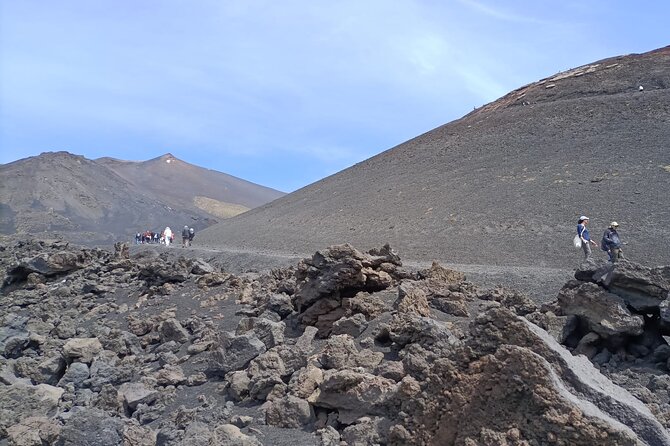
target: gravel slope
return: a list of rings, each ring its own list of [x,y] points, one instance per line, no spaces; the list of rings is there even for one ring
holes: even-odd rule
[[[349,242],[363,250],[389,243],[407,258],[424,260],[443,259],[453,263],[575,268],[582,257],[570,244],[578,215],[590,215],[592,235],[598,240],[611,219],[619,221],[622,238],[629,243],[625,253],[633,260],[652,265],[670,263],[670,149],[670,46],[649,53],[613,58],[562,73],[519,89],[461,119],[438,128],[314,184],[199,233],[199,243],[212,247],[226,246],[250,251],[311,252],[331,244]]]

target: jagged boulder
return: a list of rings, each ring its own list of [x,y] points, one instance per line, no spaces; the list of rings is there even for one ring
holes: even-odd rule
[[[88,250],[75,251],[63,251],[39,254],[33,257],[24,259],[14,266],[9,268],[5,276],[4,286],[25,281],[32,272],[47,277],[68,273],[83,268],[95,259]]]
[[[123,400],[124,404],[131,412],[135,410],[139,404],[151,404],[156,401],[158,395],[157,391],[143,383],[139,382],[133,383],[125,383],[120,386],[118,390],[119,397]]]
[[[241,401],[249,395],[249,389],[251,381],[246,371],[236,371],[226,374],[226,382],[228,383],[227,392],[232,399],[236,401]]]
[[[55,415],[58,407],[58,404],[64,392],[64,389],[45,384],[40,384],[34,386],[21,381],[18,381],[11,385],[0,387],[0,436],[3,436],[7,428],[14,425],[31,416],[40,416],[51,417]]]
[[[612,264],[609,268],[603,281],[603,285],[611,292],[622,298],[626,304],[641,312],[657,311],[660,303],[668,299],[670,288],[670,266],[651,268],[629,261],[623,261]]]
[[[582,282],[602,283],[607,274],[611,269],[612,265],[611,263],[600,259],[596,259],[588,262],[581,262],[574,274],[575,279]]]
[[[360,313],[357,313],[350,317],[342,317],[333,324],[331,335],[339,335],[344,334],[357,337],[364,332],[368,325],[364,315]]]
[[[186,383],[187,379],[182,368],[177,365],[173,365],[167,364],[155,374],[155,378],[158,384],[164,386],[170,385],[175,386]]]
[[[218,425],[214,430],[214,442],[212,443],[222,446],[262,446],[262,444],[259,440],[252,436],[244,434],[238,427],[231,424]]]
[[[206,274],[210,274],[215,272],[215,268],[208,263],[204,260],[200,258],[194,259],[189,259],[187,266],[191,274],[193,274],[201,276]]]
[[[398,351],[409,344],[415,344],[427,349],[447,353],[460,343],[459,339],[454,335],[446,323],[427,317],[420,317],[404,314],[398,314],[393,317],[390,323],[381,327],[377,337],[380,342],[392,342]]]
[[[316,252],[312,258],[301,261],[296,272],[296,289],[293,299],[294,306],[300,314],[302,324],[318,326],[320,336],[324,337],[329,334],[333,323],[342,317],[349,315],[343,305],[343,299],[354,297],[359,292],[374,292],[389,288],[394,282],[393,277],[383,269],[386,265],[401,265],[396,255],[387,247],[372,254],[363,254],[349,244],[332,246],[323,251]]]
[[[289,384],[289,393],[303,399],[307,399],[318,387],[323,381],[323,370],[309,363],[308,366],[301,369],[292,375]]]
[[[360,292],[351,298],[342,298],[342,306],[346,311],[345,315],[353,315],[360,314],[364,316],[367,321],[374,319],[389,309],[379,295],[386,294],[393,296],[397,295],[393,289],[388,289],[381,292],[370,293],[368,292]]]
[[[578,327],[578,319],[575,315],[563,316],[558,316],[551,311],[543,312],[538,311],[526,316],[528,320],[539,326],[553,336],[559,343],[564,344],[570,336]]]
[[[22,350],[29,346],[30,340],[30,333],[27,327],[29,318],[10,313],[4,317],[0,331],[0,354],[6,358],[11,358],[19,356]]]
[[[283,377],[288,375],[283,359],[276,350],[271,350],[263,353],[251,361],[247,370],[247,373],[250,379],[248,390],[249,395],[251,398],[264,401],[276,385],[284,385]]]
[[[46,417],[36,417],[32,416],[24,419],[7,429],[7,440],[11,446],[41,446],[45,444],[54,444],[58,437],[61,431],[61,427],[59,423]]]
[[[196,279],[196,283],[199,288],[205,289],[220,286],[224,284],[230,278],[229,274],[215,272],[202,274]]]
[[[255,334],[265,345],[267,349],[271,349],[273,347],[284,343],[286,324],[283,322],[276,322],[263,318],[258,318],[254,321],[252,330]]]
[[[426,280],[429,282],[429,286],[439,289],[442,288],[450,286],[448,285],[460,284],[466,281],[466,275],[462,272],[444,267],[437,262],[433,261],[430,268],[419,271],[418,274],[419,279]]]
[[[78,362],[72,362],[67,368],[63,377],[58,381],[58,386],[65,388],[68,384],[72,384],[77,389],[82,387],[85,381],[89,378],[90,374],[88,365],[86,363]]]
[[[393,306],[396,311],[403,314],[412,314],[418,316],[430,317],[430,308],[426,293],[421,287],[417,286],[412,282],[403,282],[398,288],[398,297]]]
[[[209,369],[211,373],[223,375],[231,371],[244,369],[256,357],[267,350],[266,345],[253,334],[247,333],[237,336],[231,333],[223,333],[220,337],[216,348],[212,351]]]
[[[279,294],[273,294],[268,300],[266,304],[266,309],[275,313],[284,318],[288,316],[294,312],[293,304],[290,296],[286,294],[283,293]]]
[[[560,291],[558,297],[558,302],[564,315],[574,315],[580,317],[588,323],[590,330],[606,337],[622,335],[640,335],[643,331],[644,320],[641,316],[631,314],[623,299],[616,295],[608,292],[594,283],[582,283],[570,280]]]
[[[36,383],[41,383],[53,385],[56,385],[63,373],[66,367],[66,362],[60,354],[55,354],[46,357],[37,363],[37,365],[28,372],[28,376]]]
[[[383,360],[384,354],[380,352],[374,352],[366,349],[359,352],[352,337],[348,335],[337,335],[329,338],[326,345],[320,355],[318,356],[318,360],[324,369],[334,369],[355,368],[360,367],[368,370],[372,370]]]
[[[600,410],[594,405],[576,398],[561,384],[555,381],[555,373],[548,361],[526,348],[510,345],[501,345],[494,354],[484,357],[473,363],[471,370],[460,370],[448,361],[438,361],[428,388],[444,393],[441,399],[429,402],[435,427],[432,433],[417,431],[418,437],[410,444],[426,444],[421,440],[427,440],[432,444],[506,444],[507,440],[516,440],[525,444],[540,444],[551,443],[577,445],[612,444],[631,445],[644,444],[635,433]],[[438,375],[449,378],[444,380],[437,378]]]
[[[291,395],[287,395],[279,399],[266,403],[264,410],[266,423],[270,425],[287,428],[301,428],[309,425],[313,423],[315,419],[314,411],[311,405],[304,399]]]
[[[189,340],[189,335],[188,331],[184,328],[178,320],[174,318],[169,318],[159,324],[158,328],[158,332],[160,336],[161,342],[166,342],[173,341],[179,344],[183,344]]]
[[[384,444],[388,444],[388,434],[392,424],[387,418],[379,417],[370,417],[366,416],[357,419],[355,423],[343,429],[341,439],[349,445],[361,445]]]
[[[187,265],[183,262],[172,262],[159,259],[151,259],[150,261],[141,263],[138,276],[146,282],[150,286],[161,286],[167,283],[179,283],[183,282],[188,278],[189,272]]]
[[[324,373],[324,380],[313,394],[308,398],[308,402],[315,406],[330,409],[336,409],[339,413],[339,420],[346,424],[350,424],[362,416],[369,415],[384,415],[388,413],[387,404],[397,389],[397,385],[394,381],[368,373],[364,373],[344,369],[346,370],[329,370]]]
[[[102,411],[95,409],[85,409],[76,412],[68,418],[62,429],[56,444],[58,446],[76,445],[87,446],[116,446],[120,445],[137,446],[147,446],[156,444],[156,433],[152,430],[145,427],[139,426],[131,421],[126,421],[109,415]]]
[[[97,337],[93,338],[73,338],[68,340],[63,347],[63,354],[66,359],[71,360],[77,360],[86,364],[90,364],[93,360],[103,349],[102,345],[99,339]]]
[[[506,384],[501,380],[501,386],[507,388],[506,392],[514,388],[515,377],[525,369],[530,375],[517,381],[525,386],[536,379],[544,382],[540,386],[557,396],[545,399],[547,404],[554,400],[560,403],[555,407],[546,406],[556,416],[542,419],[558,424],[550,428],[537,425],[532,434],[538,438],[551,432],[561,432],[571,425],[569,430],[574,433],[574,444],[588,444],[599,431],[606,431],[611,438],[620,438],[623,445],[631,441],[629,437],[635,441],[649,444],[670,445],[670,437],[646,406],[632,395],[606,378],[584,356],[574,356],[545,331],[523,318],[518,317],[504,309],[492,309],[478,317],[473,328],[473,336],[468,345],[479,354],[482,361],[494,361],[495,368],[491,375],[492,380],[507,373],[499,366],[500,361],[508,363],[511,381]],[[575,407],[583,415],[578,421],[560,417],[559,413],[572,413]],[[543,398],[538,388],[533,390],[534,399]],[[501,402],[513,401],[511,396],[494,399]],[[502,355],[495,360],[485,356],[497,353]],[[468,370],[478,370],[472,365],[468,365]],[[532,409],[539,414],[544,410]],[[449,385],[443,382],[441,386]]]
[[[526,294],[500,287],[496,287],[479,294],[480,299],[498,302],[503,306],[515,312],[516,314],[525,316],[537,310],[537,306]]]

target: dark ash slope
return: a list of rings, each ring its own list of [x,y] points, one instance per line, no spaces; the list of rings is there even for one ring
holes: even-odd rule
[[[106,166],[129,182],[142,190],[158,197],[167,196],[181,207],[193,207],[193,200],[197,195],[223,202],[253,208],[267,203],[286,194],[279,191],[253,183],[224,173],[190,164],[176,158],[169,153],[160,157],[142,162],[123,161],[111,158],[102,158],[95,160]]]
[[[612,58],[553,76],[522,88],[457,120],[264,206],[207,229],[199,235],[199,241],[213,246],[225,245],[241,249],[310,252],[328,244],[350,242],[367,249],[388,242],[408,259],[438,259],[450,262],[570,267],[581,258],[570,243],[578,215],[590,215],[592,233],[598,239],[610,220],[618,220],[622,237],[629,242],[627,256],[652,265],[670,262],[670,46],[649,53]]]

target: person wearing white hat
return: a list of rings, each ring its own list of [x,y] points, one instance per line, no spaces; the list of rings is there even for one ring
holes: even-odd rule
[[[622,244],[620,237],[617,231],[619,225],[616,221],[612,221],[609,226],[606,230],[603,236],[602,241],[602,249],[608,253],[609,259],[610,262],[615,263],[619,260],[623,258],[623,252],[621,248]]]
[[[585,256],[585,260],[589,260],[592,255],[591,245],[598,246],[597,243],[591,240],[589,232],[586,226],[588,224],[589,218],[586,216],[582,215],[579,219],[577,226],[577,233],[581,240],[582,244],[582,248],[584,252]]]

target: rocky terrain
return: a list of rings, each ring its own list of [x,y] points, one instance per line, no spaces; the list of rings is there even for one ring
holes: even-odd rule
[[[177,229],[186,224],[201,230],[219,221],[280,197],[283,193],[218,172],[188,164],[169,154],[144,162],[121,161],[108,158],[92,160],[65,152],[50,152],[0,166],[0,234],[26,234],[63,237],[81,243],[112,243],[119,240],[131,240],[136,232],[149,230],[159,232],[167,226]]]
[[[0,267],[4,272],[0,310],[0,445],[329,445],[670,445],[670,347],[665,337],[670,334],[670,267],[649,268],[627,261],[618,264],[584,263],[550,301],[539,304],[523,293],[499,287],[487,288],[471,282],[464,273],[437,264],[408,267],[389,245],[364,253],[347,244],[330,246],[290,266],[253,272],[229,272],[216,257],[198,257],[198,251],[116,245],[115,251],[81,248],[62,241],[3,239],[0,245]]]
[[[389,242],[409,260],[423,261],[433,259],[458,263],[575,268],[582,257],[570,245],[579,215],[590,216],[592,232],[598,240],[610,221],[618,220],[628,256],[654,265],[670,263],[670,165],[670,46],[646,53],[615,57],[562,72],[522,87],[456,121],[447,124],[280,199],[202,231],[199,241],[214,248],[309,253],[344,240],[366,250]]]

